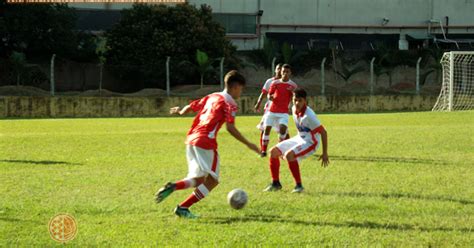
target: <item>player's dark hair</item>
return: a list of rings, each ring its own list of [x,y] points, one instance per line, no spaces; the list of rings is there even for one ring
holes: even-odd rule
[[[224,78],[225,86],[226,88],[230,88],[235,86],[236,85],[240,85],[245,86],[246,82],[246,81],[245,77],[236,70],[231,70],[226,74]]]
[[[307,94],[307,92],[302,88],[296,88],[294,91],[294,96],[297,98],[302,98],[306,100]]]
[[[292,69],[290,65],[289,64],[285,64],[281,67],[284,68],[286,68],[291,70]]]

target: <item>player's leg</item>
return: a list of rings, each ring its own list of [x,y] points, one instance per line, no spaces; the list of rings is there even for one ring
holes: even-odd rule
[[[270,150],[270,158],[269,163],[270,171],[272,179],[272,183],[267,186],[264,190],[265,191],[276,191],[281,190],[282,186],[279,180],[279,175],[280,163],[279,158],[282,154],[277,147],[272,147]]]
[[[265,157],[267,154],[267,149],[268,147],[270,134],[272,127],[270,124],[269,126],[265,126],[265,129],[263,133],[263,138],[261,144],[261,157]]]
[[[315,152],[317,147],[317,142],[316,144],[308,142],[300,138],[297,140],[297,144],[284,154],[285,161],[287,160],[289,168],[295,181],[296,185],[292,193],[301,193],[304,189],[301,178],[299,165],[301,160],[307,157]]]
[[[271,154],[269,162],[271,175],[272,179],[272,183],[267,186],[264,190],[265,191],[275,191],[279,190],[283,187],[282,186],[279,180],[280,158],[285,152],[295,145],[294,140],[290,139],[279,143],[275,146],[271,148]]]
[[[179,205],[180,208],[184,208],[188,209],[194,204],[198,202],[207,196],[218,184],[218,180],[213,177],[213,176],[210,175],[205,178],[204,182],[197,187],[196,188],[194,192],[185,200],[181,203]]]
[[[289,116],[288,114],[284,114],[278,119],[279,131],[279,142],[289,139],[288,130],[288,124]]]
[[[195,218],[196,216],[191,213],[189,209],[192,205],[198,202],[207,196],[212,189],[217,186],[218,182],[219,173],[220,167],[219,158],[218,154],[216,150],[208,150],[197,147],[192,147],[196,155],[195,158],[199,167],[199,171],[198,175],[202,174],[202,173],[206,174],[204,181],[197,186],[192,194],[189,195],[184,201],[179,204],[175,210],[175,214],[181,217],[190,218]]]
[[[284,125],[280,124],[279,133],[279,140],[280,142],[285,140],[288,139],[288,132],[287,134],[288,129],[286,125]]]
[[[181,190],[186,189],[191,187],[195,187],[200,184],[201,184],[205,181],[205,177],[195,177],[193,178],[185,178],[181,180],[177,181],[173,183],[169,182],[159,189],[155,195],[155,197],[156,203],[160,203],[175,191],[177,190]]]
[[[165,199],[175,191],[177,190],[181,190],[196,186],[204,182],[205,176],[206,174],[201,172],[201,170],[199,167],[195,152],[192,146],[187,145],[186,148],[186,153],[188,164],[188,176],[184,179],[177,181],[173,183],[169,182],[157,191],[155,195],[155,201],[158,203],[162,202]]]
[[[293,193],[301,193],[304,189],[302,185],[300,172],[298,160],[296,158],[294,151],[291,151],[291,150],[284,155],[286,156],[284,156],[288,163],[289,168],[295,181],[296,186],[292,192]]]

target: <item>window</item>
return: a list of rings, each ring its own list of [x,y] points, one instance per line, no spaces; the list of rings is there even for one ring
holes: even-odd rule
[[[247,14],[226,14],[218,13],[213,15],[214,20],[220,23],[225,29],[227,34],[256,34],[256,15],[252,14],[251,15]]]

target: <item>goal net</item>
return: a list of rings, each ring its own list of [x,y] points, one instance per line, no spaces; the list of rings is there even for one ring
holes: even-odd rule
[[[467,110],[474,109],[474,52],[445,52],[440,62],[442,66],[442,85],[440,94],[437,101],[432,110],[435,111],[446,111]]]

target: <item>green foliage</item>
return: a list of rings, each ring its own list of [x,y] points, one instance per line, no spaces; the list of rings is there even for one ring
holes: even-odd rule
[[[292,50],[290,45],[286,42],[284,42],[281,49],[283,60],[284,63],[289,64],[292,54]]]
[[[259,158],[222,128],[218,136],[221,171],[221,183],[203,200],[191,207],[191,211],[202,216],[197,220],[178,220],[172,212],[173,208],[191,194],[193,189],[176,191],[160,205],[154,204],[153,195],[165,182],[182,179],[187,173],[186,157],[183,140],[192,122],[192,117],[178,118],[109,118],[13,120],[1,120],[0,179],[0,247],[40,247],[63,246],[50,239],[47,229],[48,221],[57,213],[68,213],[74,216],[78,224],[77,237],[66,245],[77,247],[154,247],[170,246],[211,247],[321,247],[472,247],[474,204],[472,131],[474,127],[474,113],[470,111],[448,113],[430,112],[375,114],[322,114],[318,115],[328,132],[330,164],[329,168],[321,168],[316,155],[310,156],[300,164],[303,185],[306,191],[300,195],[290,193],[294,183],[290,172],[282,160],[280,177],[283,185],[282,192],[261,192],[271,180],[267,160]],[[244,209],[236,211],[230,208],[226,201],[226,193],[235,188],[243,188],[249,195],[249,203]],[[247,138],[257,141],[261,132],[254,127],[261,117],[237,117],[237,127]],[[289,126],[290,134],[297,135],[293,124]],[[271,136],[272,146],[278,138]]]
[[[389,78],[389,86],[393,85],[392,84],[392,74],[395,68],[398,66],[404,65],[413,67],[416,66],[417,59],[421,56],[421,53],[417,51],[402,51],[395,49],[389,48],[382,44],[376,44],[376,50],[366,53],[365,58],[368,63],[374,56],[376,59],[374,65],[374,73],[377,77],[386,74]]]
[[[226,57],[226,61],[231,61],[235,49],[225,37],[225,31],[221,25],[212,20],[211,8],[203,4],[199,9],[189,4],[182,4],[174,6],[135,4],[132,9],[123,9],[121,21],[106,33],[108,50],[106,54],[108,63],[114,65],[130,65],[139,66],[150,73],[146,77],[151,81],[159,81],[163,86],[165,73],[164,68],[167,55],[171,57],[171,74],[175,75],[173,81],[190,82],[195,81],[196,75],[186,68],[179,68],[178,64],[184,61],[193,61],[197,50],[205,51],[209,57],[217,58]],[[184,77],[191,73],[190,77]]]
[[[73,53],[77,46],[77,37],[74,30],[76,17],[74,11],[65,4],[5,4],[3,12],[4,14],[0,16],[0,31],[0,39],[5,39],[0,44],[0,49],[5,54],[9,54],[13,50],[25,52],[29,56],[33,57],[40,56],[50,57],[52,53],[64,55],[69,55]],[[2,3],[6,0],[0,0]]]
[[[13,51],[11,55],[10,56],[10,61],[12,65],[17,78],[16,83],[17,87],[18,86],[20,85],[21,75],[25,70],[26,68],[26,57],[24,53]]]

